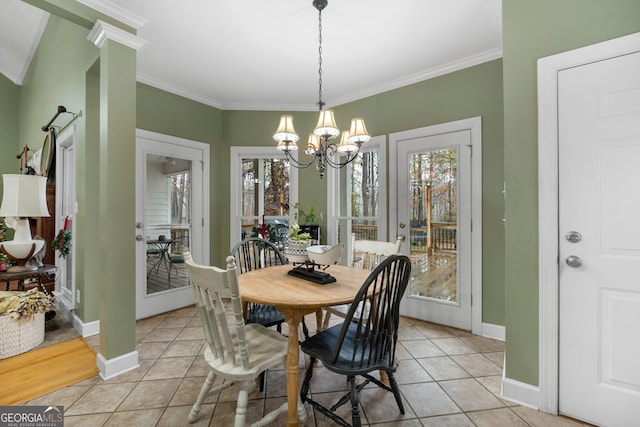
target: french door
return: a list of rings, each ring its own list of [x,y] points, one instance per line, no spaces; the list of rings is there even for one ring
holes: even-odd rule
[[[393,150],[393,165],[396,169],[391,187],[391,200],[396,200],[396,208],[391,210],[390,217],[398,235],[404,234],[403,251],[412,258],[412,277],[401,305],[401,312],[407,316],[476,332],[481,329],[481,311],[472,312],[472,292],[475,286],[481,286],[479,270],[481,261],[479,244],[481,223],[477,216],[478,225],[472,235],[472,219],[474,210],[479,216],[481,209],[473,203],[473,192],[481,189],[478,182],[472,188],[472,178],[480,180],[479,171],[472,171],[472,155],[480,157],[480,118],[398,133],[391,135]],[[478,170],[480,165],[479,161],[473,165]],[[482,301],[480,292],[477,300]]]
[[[140,319],[193,304],[193,299],[184,264],[185,255],[188,251],[196,262],[207,264],[209,260],[209,225],[207,184],[209,180],[209,145],[145,131],[138,130],[136,141],[136,237],[137,243],[136,256],[137,260],[136,277],[136,318]]]

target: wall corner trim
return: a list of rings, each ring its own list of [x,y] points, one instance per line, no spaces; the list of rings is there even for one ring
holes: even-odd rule
[[[137,36],[119,28],[98,19],[87,36],[87,39],[93,43],[100,49],[108,38],[138,51],[148,44],[148,42]]]
[[[138,360],[138,351],[134,351],[111,359],[105,359],[103,355],[99,353],[97,356],[97,366],[100,372],[99,374],[102,379],[106,381],[124,373],[128,372],[137,368],[140,366]]]
[[[504,399],[535,410],[539,410],[540,392],[539,387],[534,386],[522,382],[507,378],[506,378],[503,373],[501,396]]]

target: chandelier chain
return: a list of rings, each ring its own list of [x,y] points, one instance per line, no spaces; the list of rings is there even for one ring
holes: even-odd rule
[[[319,9],[318,26],[318,43],[319,41],[318,53],[319,57],[318,61],[319,69],[318,67],[319,81],[318,105],[320,111],[323,109],[324,103],[322,100],[322,9]]]

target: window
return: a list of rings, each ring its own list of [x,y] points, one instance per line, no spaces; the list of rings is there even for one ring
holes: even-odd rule
[[[288,235],[290,219],[290,207],[297,202],[297,169],[291,167],[283,154],[274,148],[260,147],[232,147],[231,152],[231,233],[230,240],[231,246],[243,239],[251,236],[254,227],[264,223],[269,224],[273,232],[273,236],[277,243],[284,243]]]
[[[348,165],[341,169],[332,169],[328,171],[328,210],[330,214],[328,218],[328,244],[334,245],[340,243],[345,245],[345,254],[349,249],[350,237],[353,232],[357,240],[388,240],[387,232],[386,205],[386,141],[384,135],[373,138],[363,146],[356,159]]]

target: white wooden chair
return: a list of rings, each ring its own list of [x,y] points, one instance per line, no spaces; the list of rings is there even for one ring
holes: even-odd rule
[[[351,251],[348,258],[348,263],[354,267],[367,269],[369,271],[373,271],[381,261],[390,255],[399,253],[404,236],[398,236],[396,242],[377,241],[369,240],[355,240],[355,234],[351,234]],[[323,330],[328,328],[331,315],[333,314],[345,318],[351,305],[337,305],[339,306],[325,307],[325,317],[322,326]],[[360,318],[360,314],[364,309],[363,318],[367,319],[369,310],[369,304],[360,302],[356,312],[355,318]]]
[[[235,384],[240,387],[237,402],[234,427],[245,426],[249,389],[256,386],[256,378],[264,371],[277,365],[286,366],[288,339],[277,332],[255,323],[245,324],[238,284],[235,260],[232,256],[227,257],[227,270],[216,267],[197,265],[188,254],[184,258],[195,301],[202,320],[207,346],[204,353],[204,357],[210,367],[210,371],[188,416],[189,424],[196,421],[204,399],[209,394],[219,393]],[[251,426],[263,426],[273,421],[280,413],[288,411],[285,403]],[[214,388],[211,387],[218,376],[224,379],[223,384]]]

